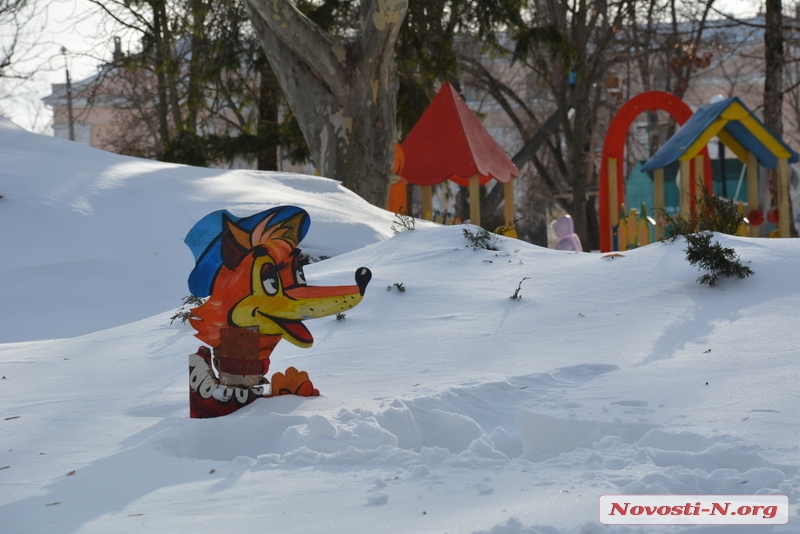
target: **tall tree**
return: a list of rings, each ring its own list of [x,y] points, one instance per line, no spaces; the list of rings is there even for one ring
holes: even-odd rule
[[[231,161],[237,157],[256,160],[259,169],[277,170],[277,147],[282,141],[282,127],[278,114],[282,96],[243,5],[236,0],[179,0],[173,3],[162,0],[92,0],[102,12],[138,38],[141,48],[126,56],[118,50],[114,63],[105,66],[87,96],[90,101],[115,105],[120,126],[106,141],[109,148],[118,152],[202,166],[215,162]]]
[[[398,123],[402,136],[408,133],[429,104],[442,82],[448,81],[460,91],[461,85],[459,58],[466,57],[475,58],[495,54],[499,35],[507,36],[508,28],[520,23],[524,0],[425,0],[410,3],[399,37],[396,52],[396,58],[400,87],[398,98]]]
[[[461,59],[461,69],[469,75],[469,80],[488,92],[507,114],[525,141],[523,150],[514,156],[518,166],[530,161],[536,169],[537,179],[547,190],[542,196],[571,214],[585,246],[595,248],[598,244],[595,204],[585,194],[596,186],[595,150],[600,146],[602,131],[622,99],[641,90],[670,90],[685,93],[694,74],[708,66],[712,54],[703,47],[711,0],[697,4],[675,0],[566,1],[530,0],[527,23],[515,34],[516,56],[533,72],[528,76],[533,84],[522,90],[505,83],[490,67],[491,61],[472,55]],[[499,205],[502,197],[493,189],[482,206],[492,210]],[[627,88],[619,87],[620,71],[627,72]],[[613,81],[614,95],[604,89],[607,82]],[[551,108],[542,105],[543,100],[549,100]],[[526,99],[535,94],[535,103]],[[537,152],[541,146],[548,151]]]
[[[287,0],[245,0],[254,28],[262,43],[268,59],[302,131],[312,158],[322,175],[339,180],[346,186],[373,204],[383,206],[386,202],[394,153],[397,82],[394,60],[394,46],[407,9],[407,0],[366,0],[360,4],[358,27],[354,36],[347,38],[335,38],[309,19]]]
[[[783,138],[783,88],[784,66],[785,62],[784,51],[782,0],[766,0],[764,39],[765,50],[764,107],[763,115],[765,123],[779,138]],[[770,196],[777,204],[779,183],[777,169],[769,169],[768,174]],[[790,226],[792,233],[797,234],[793,224]],[[788,191],[783,193],[789,195]]]
[[[765,26],[764,41],[765,48],[764,109],[764,122],[778,137],[782,137],[783,133],[782,115],[783,111],[783,88],[784,50],[782,0],[766,0]]]
[[[561,130],[565,150],[561,150],[560,142],[550,144],[556,164],[555,168],[569,186],[570,198],[560,201],[573,218],[576,232],[587,249],[597,247],[596,215],[593,202],[587,202],[587,189],[596,179],[594,153],[597,141],[599,111],[603,104],[603,81],[610,67],[619,61],[621,31],[628,12],[628,0],[570,0],[559,2],[548,0],[531,0],[531,16],[529,24],[518,31],[515,55],[532,69],[547,87],[561,116]],[[537,167],[541,173],[546,169]]]
[[[679,0],[669,0],[669,7],[671,31],[667,41],[668,48],[672,51],[667,79],[668,89],[679,97],[683,98],[689,86],[690,80],[694,73],[709,66],[711,58],[710,52],[702,52],[703,37],[714,0],[708,0],[696,3],[690,2],[679,2]],[[686,30],[681,26],[688,26]]]
[[[131,2],[126,0],[89,0],[102,13],[127,30],[138,34],[142,48],[140,52],[123,58],[115,58],[117,64],[104,70],[95,87],[100,95],[108,88],[131,94],[131,81],[139,91],[147,87],[155,87],[153,106],[157,125],[156,154],[159,159],[173,159],[171,154],[177,151],[176,138],[186,131],[194,131],[194,125],[190,124],[183,105],[187,100],[184,88],[182,67],[184,54],[191,51],[191,45],[179,48],[175,34],[176,29],[180,40],[183,36],[183,15],[189,8],[183,4],[177,11],[165,0],[144,0]],[[114,83],[103,85],[108,77],[117,77],[121,71],[128,71],[120,79],[128,82],[127,86]],[[197,90],[189,82],[190,108],[195,108]],[[196,156],[179,162],[198,164]],[[194,68],[189,69],[193,78],[197,80],[196,63]],[[140,102],[143,108],[147,107],[149,99]],[[135,101],[146,95],[131,95]],[[194,44],[189,30],[187,42]],[[147,80],[149,74],[154,80]],[[193,18],[189,13],[185,18]],[[186,138],[180,142],[186,144]]]

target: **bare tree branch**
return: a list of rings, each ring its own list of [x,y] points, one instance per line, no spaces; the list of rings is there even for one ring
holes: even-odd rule
[[[257,0],[245,0],[247,5],[257,12],[263,22],[275,36],[279,40],[294,54],[309,66],[315,75],[330,87],[341,85],[346,51],[336,40],[307,18],[289,1]]]

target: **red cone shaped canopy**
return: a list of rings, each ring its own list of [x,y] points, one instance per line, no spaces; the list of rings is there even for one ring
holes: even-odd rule
[[[519,171],[504,151],[491,136],[450,84],[446,82],[401,145],[405,156],[405,164],[402,174],[403,178],[414,185],[429,186],[449,179],[462,186],[468,186],[470,177],[476,174],[480,175],[480,184],[484,184],[493,178],[504,183],[519,175]]]

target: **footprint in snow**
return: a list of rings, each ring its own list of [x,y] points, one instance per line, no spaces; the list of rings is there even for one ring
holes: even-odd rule
[[[379,492],[375,492],[377,493],[372,493],[367,495],[368,505],[383,505],[387,503],[390,497],[385,493]]]

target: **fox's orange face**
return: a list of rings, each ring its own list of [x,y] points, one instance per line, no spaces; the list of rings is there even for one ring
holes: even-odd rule
[[[281,246],[268,248],[273,249],[271,254],[265,249],[256,249],[253,253],[254,257],[251,272],[251,294],[238,302],[230,314],[231,322],[238,326],[257,326],[262,335],[278,335],[298,346],[309,347],[314,342],[311,334],[301,321],[305,319],[324,317],[351,309],[361,301],[371,274],[368,269],[362,268],[356,271],[356,285],[323,287],[307,285],[303,271],[304,261],[298,248],[287,250]]]
[[[356,285],[342,286],[310,286],[306,283],[303,267],[309,262],[298,248],[296,230],[300,221],[291,219],[272,225],[268,217],[250,232],[238,226],[231,219],[224,219],[221,241],[221,253],[223,265],[216,279],[208,302],[192,311],[200,320],[193,320],[192,324],[199,332],[198,337],[214,346],[218,338],[218,328],[230,326],[243,327],[257,327],[260,334],[268,336],[279,336],[300,347],[310,347],[314,339],[301,320],[328,316],[351,309],[361,301],[371,277],[369,269],[362,267],[355,272]],[[218,314],[228,308],[224,324],[219,324],[215,332],[203,332],[216,323],[222,323]]]

